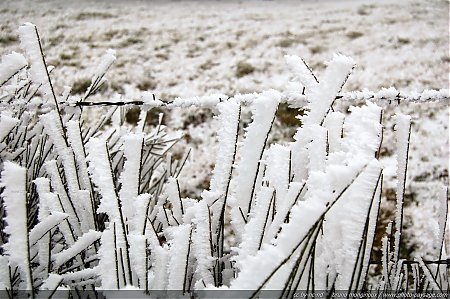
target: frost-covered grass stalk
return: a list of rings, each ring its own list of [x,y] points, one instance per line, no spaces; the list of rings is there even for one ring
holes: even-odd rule
[[[26,54],[12,53],[4,56],[0,65],[0,199],[0,245],[0,287],[13,297],[20,290],[28,290],[33,297],[44,290],[96,290],[137,289],[151,295],[153,290],[177,290],[184,294],[205,290],[248,290],[249,297],[257,297],[261,290],[277,290],[276,297],[293,297],[296,290],[357,291],[363,290],[390,291],[449,290],[448,265],[423,259],[419,256],[413,261],[403,260],[400,251],[405,187],[411,129],[410,117],[400,114],[396,115],[397,159],[397,208],[383,241],[382,273],[377,282],[367,283],[383,185],[383,169],[378,159],[382,138],[382,108],[369,101],[362,105],[351,107],[347,115],[333,110],[333,106],[354,66],[353,59],[340,55],[333,56],[320,82],[301,58],[286,56],[287,64],[304,88],[297,94],[286,94],[273,90],[247,96],[216,96],[164,102],[145,92],[139,102],[144,110],[136,127],[124,124],[122,107],[109,107],[96,123],[87,125],[82,118],[83,106],[92,106],[88,100],[105,81],[105,74],[116,58],[113,50],[106,52],[93,77],[92,83],[82,98],[70,97],[70,87],[59,97],[52,88],[51,67],[46,64],[36,27],[30,23],[20,27],[21,46]],[[181,134],[170,131],[160,123],[152,128],[145,125],[146,110],[156,107],[183,107],[192,106],[211,107],[217,116],[217,153],[209,189],[203,191],[199,200],[181,197],[179,173],[188,155],[174,161],[169,151]],[[278,106],[282,101],[306,110],[292,142],[284,144],[268,143],[269,136]],[[443,186],[434,255],[436,262],[448,259],[444,242],[446,237],[448,188]],[[385,89],[379,94],[352,94],[355,99],[398,99],[400,94]],[[249,105],[252,117],[244,132],[240,132],[241,108]]]
[[[118,267],[114,287],[119,288],[132,283],[135,275],[132,264],[136,258],[130,253],[139,248],[146,252],[146,241],[133,236],[142,236],[150,226],[146,211],[151,211],[155,201],[160,197],[167,178],[177,176],[186,157],[176,162],[167,153],[180,136],[177,132],[168,133],[160,121],[157,127],[145,127],[146,113],[142,114],[141,125],[137,128],[125,127],[121,111],[116,108],[108,109],[98,122],[87,125],[82,120],[83,109],[73,107],[68,103],[80,100],[70,96],[70,88],[66,88],[62,96],[53,97],[50,70],[45,61],[36,27],[31,24],[24,24],[19,30],[21,45],[27,57],[13,52],[2,59],[1,69],[0,138],[1,246],[1,288],[8,290],[8,295],[14,295],[17,290],[29,290],[33,296],[38,290],[55,289],[94,289],[99,286],[101,268],[105,265],[108,248],[103,248],[109,231],[114,229],[112,242],[117,245],[112,251],[115,255]],[[110,50],[102,60],[83,99],[94,93],[115,57]],[[108,286],[106,278],[101,285]],[[160,238],[154,233],[154,241]],[[116,273],[109,268],[105,272]]]

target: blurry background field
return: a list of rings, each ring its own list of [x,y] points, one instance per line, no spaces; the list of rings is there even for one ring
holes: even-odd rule
[[[73,3],[58,1],[14,1],[0,2],[0,55],[19,49],[16,28],[24,22],[34,22],[39,29],[48,62],[56,67],[52,74],[57,90],[61,94],[64,85],[72,86],[72,94],[81,96],[89,85],[92,72],[103,53],[109,48],[117,50],[117,61],[108,74],[109,82],[101,93],[102,100],[123,98],[128,100],[139,99],[141,91],[152,91],[159,98],[170,100],[176,97],[188,97],[220,92],[230,95],[238,93],[258,92],[272,88],[284,90],[293,86],[289,83],[293,78],[284,63],[284,54],[294,54],[303,57],[319,78],[325,66],[322,61],[329,60],[334,52],[339,52],[354,58],[358,66],[343,89],[348,91],[366,88],[372,90],[393,86],[402,91],[448,88],[449,44],[449,5],[447,1],[337,1],[79,1]],[[389,132],[392,128],[391,115],[397,111],[413,115],[413,125],[405,217],[405,234],[404,255],[425,254],[429,248],[428,236],[436,230],[429,220],[435,213],[435,197],[438,182],[448,182],[449,135],[448,130],[448,107],[432,104],[394,105],[385,116],[386,139],[390,138]],[[185,130],[185,136],[179,148],[194,147],[190,162],[184,170],[190,178],[180,182],[185,196],[198,197],[201,190],[208,187],[214,152],[214,132],[211,128],[211,111],[194,109],[182,111],[176,109],[170,112],[156,111],[166,113],[164,122],[169,128]],[[395,160],[391,156],[394,146],[392,139],[383,150],[386,177],[391,177],[391,183],[385,186],[382,219],[391,218],[395,202]],[[279,113],[273,138],[291,141],[294,125],[298,124],[293,110],[286,107]],[[137,114],[133,109],[127,117],[132,124]],[[92,108],[91,116],[102,110]],[[380,231],[384,230],[385,223],[380,223]]]
[[[0,42],[2,54],[17,46],[16,27],[26,21],[35,23],[41,31],[48,60],[58,67],[54,75],[63,75],[59,83],[74,85],[74,92],[81,92],[90,78],[88,70],[108,47],[118,50],[118,60],[110,75],[110,89],[124,94],[137,90],[154,90],[166,96],[194,96],[215,90],[228,93],[261,91],[270,88],[283,88],[290,78],[283,62],[283,54],[300,54],[317,73],[324,69],[322,62],[330,59],[332,53],[339,52],[355,58],[359,66],[346,85],[347,90],[366,88],[373,89],[394,85],[403,90],[446,87],[448,79],[448,1],[397,1],[168,1],[79,1],[72,3],[61,1],[6,1],[0,3],[1,31]]]

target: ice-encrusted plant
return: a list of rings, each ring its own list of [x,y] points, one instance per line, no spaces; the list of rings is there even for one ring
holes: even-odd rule
[[[383,169],[378,159],[383,135],[383,109],[374,103],[378,99],[400,99],[396,90],[385,90],[379,94],[353,94],[348,97],[373,99],[363,105],[351,107],[348,114],[334,111],[333,106],[354,66],[353,59],[340,55],[334,55],[319,83],[305,63],[296,56],[286,56],[288,66],[304,88],[298,93],[284,93],[272,90],[260,94],[188,99],[164,103],[145,92],[141,101],[131,102],[145,106],[135,129],[124,125],[119,108],[111,108],[94,124],[86,124],[81,117],[82,107],[97,104],[88,100],[105,81],[105,73],[115,59],[113,51],[108,51],[94,74],[91,85],[82,98],[70,97],[70,87],[60,96],[56,95],[51,81],[51,68],[46,63],[36,27],[26,23],[20,29],[21,44],[27,56],[15,53],[4,56],[0,65],[0,164],[1,224],[0,287],[13,297],[18,290],[27,290],[31,296],[39,295],[42,290],[92,290],[139,289],[151,295],[153,290],[177,290],[184,294],[205,290],[248,290],[248,297],[257,297],[261,290],[276,290],[276,297],[293,297],[297,290],[355,291],[374,290],[379,292],[449,290],[448,266],[421,260],[406,261],[399,255],[402,227],[403,207],[411,127],[410,117],[396,114],[397,166],[397,212],[383,239],[382,275],[376,283],[368,284],[368,272],[379,211],[383,181]],[[161,124],[145,128],[146,109],[189,105],[210,106],[216,114],[217,132],[217,153],[209,189],[202,192],[200,200],[182,197],[179,189],[180,172],[187,155],[175,162],[168,152],[179,136],[168,132]],[[268,143],[268,139],[278,106],[282,101],[306,110],[292,143],[287,144]],[[437,261],[447,259],[444,243],[447,218],[447,188],[443,186],[435,255]],[[241,108],[250,107],[252,121],[240,135]],[[441,100],[443,92],[436,92],[433,97]]]
[[[13,296],[15,290],[28,289],[32,295],[38,291],[67,287],[74,289],[93,289],[97,283],[100,269],[107,260],[107,251],[104,247],[109,232],[114,233],[116,263],[120,259],[120,266],[127,269],[124,284],[132,284],[131,268],[132,256],[129,252],[140,246],[139,238],[133,238],[131,233],[142,234],[150,226],[145,215],[160,195],[167,178],[177,176],[186,157],[178,161],[173,160],[168,151],[181,136],[176,132],[168,133],[160,118],[157,127],[145,128],[146,113],[142,113],[139,125],[135,128],[125,127],[123,113],[117,107],[109,108],[95,122],[87,124],[81,119],[82,109],[67,104],[78,99],[70,97],[70,88],[66,88],[63,95],[56,95],[50,77],[51,67],[46,65],[38,33],[34,24],[24,24],[19,30],[21,45],[27,56],[15,53],[4,56],[1,63],[0,138],[1,230],[0,286]],[[102,59],[83,98],[87,100],[101,85],[106,71],[115,60],[114,52],[108,51]],[[102,284],[109,287],[106,280]]]

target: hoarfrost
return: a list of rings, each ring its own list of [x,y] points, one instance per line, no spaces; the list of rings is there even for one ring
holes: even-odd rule
[[[40,287],[40,290],[52,290],[50,291],[56,290],[63,280],[63,279],[60,275],[52,273],[50,273],[49,276],[48,276]]]
[[[241,155],[241,159],[236,166],[237,176],[234,182],[236,188],[233,194],[234,200],[229,203],[233,206],[231,212],[232,218],[232,224],[239,239],[242,229],[244,223],[247,219],[251,205],[251,201],[254,191],[259,166],[263,153],[266,142],[267,136],[271,128],[275,113],[281,96],[278,92],[271,90],[263,93],[252,103],[252,122],[247,129],[245,133],[245,137],[243,142],[239,149]]]
[[[310,111],[302,120],[305,126],[312,124],[321,124],[329,110],[331,105],[334,101],[336,96],[341,89],[355,64],[351,58],[338,54],[334,54],[333,59],[329,62],[322,79],[320,83],[312,89],[308,95],[308,99]]]
[[[256,201],[255,206],[250,215],[250,220],[245,226],[242,236],[242,242],[241,242],[238,250],[238,254],[236,258],[238,268],[242,269],[241,261],[245,260],[248,256],[252,256],[257,253],[261,246],[264,234],[268,225],[269,211],[274,195],[274,189],[269,187],[262,187],[256,197]]]
[[[142,93],[143,106],[143,110],[147,111],[151,109],[151,108],[163,106],[161,105],[165,104],[161,101],[156,99],[153,93],[149,92],[150,91],[146,91]]]
[[[11,131],[17,124],[20,121],[16,118],[12,117],[5,111],[3,111],[0,116],[0,143]]]
[[[200,201],[195,207],[196,212],[193,220],[195,227],[192,237],[193,245],[193,252],[195,255],[197,262],[197,266],[195,272],[197,282],[198,281],[202,280],[204,284],[208,285],[213,283],[214,279],[212,275],[210,270],[212,267],[214,259],[212,257],[211,238],[209,212],[207,204],[203,201]]]
[[[61,252],[56,254],[52,257],[55,262],[55,268],[60,266],[77,255],[88,247],[100,238],[102,234],[101,232],[90,230],[90,231],[82,235],[72,246],[65,250]]]
[[[124,216],[128,219],[132,219],[134,212],[134,199],[138,196],[141,167],[141,155],[143,143],[144,142],[142,134],[133,134],[131,133],[123,137],[124,156],[126,160],[119,180],[121,184],[121,188],[119,192],[120,199],[122,203],[122,209]]]
[[[65,283],[70,283],[74,281],[81,281],[88,280],[99,275],[98,270],[97,268],[88,268],[86,269],[80,270],[78,271],[65,273],[61,275]]]
[[[113,49],[108,49],[102,58],[101,61],[97,67],[94,74],[94,78],[93,80],[96,78],[102,78],[114,62],[116,59],[116,53]]]
[[[230,176],[235,153],[240,111],[240,105],[234,100],[228,100],[228,101],[218,104],[217,107],[219,114],[217,118],[218,124],[217,140],[219,141],[216,162],[212,175],[210,186],[210,190],[213,192],[219,192],[220,194],[224,194],[226,190]]]
[[[3,55],[1,63],[0,61],[0,86],[2,85],[22,69],[28,65],[28,63],[25,57],[21,54],[14,52],[10,53],[12,54]],[[1,138],[1,133],[0,136]]]
[[[172,216],[177,224],[183,223],[182,222],[183,215],[184,213],[183,204],[180,197],[180,192],[178,182],[175,178],[171,177],[167,179],[166,190],[169,202],[172,204]],[[169,221],[171,220],[170,218]]]
[[[6,161],[3,166],[4,168],[1,173],[0,182],[0,187],[4,187],[2,194],[3,201],[5,206],[6,214],[5,220],[7,225],[3,231],[9,235],[8,243],[4,244],[3,248],[8,256],[9,260],[11,266],[18,266],[21,272],[25,273],[26,284],[26,288],[32,290],[32,277],[29,252],[29,239],[27,225],[27,209],[26,172],[26,168],[20,166],[12,162]]]
[[[97,212],[108,214],[111,222],[119,219],[120,217],[117,194],[114,190],[116,190],[112,178],[111,168],[106,141],[98,138],[90,138],[90,139],[86,146],[88,154],[87,159],[89,163],[89,170],[92,180],[99,189],[102,196]]]
[[[293,55],[286,55],[285,58],[287,64],[292,73],[294,74],[307,90],[312,90],[319,84],[309,68],[303,59],[297,56]]]
[[[288,147],[277,144],[272,146],[267,152],[267,166],[265,174],[265,178],[269,183],[270,186],[273,186],[276,191],[277,198],[284,198],[288,190],[289,183],[291,178],[290,167],[291,152]],[[276,201],[276,208],[278,211],[281,201]]]
[[[30,63],[30,67],[29,71],[32,81],[39,84],[42,84],[42,88],[46,95],[51,95],[50,82],[48,81],[47,70],[43,55],[41,52],[41,47],[36,26],[31,23],[26,23],[19,27],[19,34],[21,46],[26,53],[29,59]]]
[[[143,235],[137,235],[129,234],[130,249],[130,253],[131,265],[133,270],[136,274],[139,280],[141,287],[146,280],[146,276],[147,272],[146,265],[147,256],[146,252],[147,250],[146,245],[147,237]]]
[[[169,230],[170,238],[169,245],[170,243],[170,248],[169,253],[170,255],[168,267],[168,283],[167,288],[170,290],[185,290],[186,286],[185,287],[187,272],[187,267],[188,263],[187,261],[190,249],[191,235],[192,233],[191,226],[187,224],[184,224],[177,227],[174,227]]]
[[[40,238],[41,239],[48,231],[55,227],[68,217],[70,216],[64,213],[55,212],[55,213],[47,217],[39,222],[30,232],[29,237],[29,241],[31,245],[36,244]]]
[[[102,288],[108,290],[115,289],[119,289],[119,269],[117,263],[117,249],[114,235],[111,223],[108,228],[103,231],[101,238],[101,245],[98,252],[99,258],[98,272],[100,273],[101,283]]]

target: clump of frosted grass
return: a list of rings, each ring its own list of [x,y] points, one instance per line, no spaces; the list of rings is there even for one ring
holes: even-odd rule
[[[272,290],[277,297],[293,297],[298,290],[310,292],[318,290],[351,292],[373,290],[379,293],[413,290],[419,292],[448,290],[449,280],[445,260],[447,256],[444,241],[446,237],[448,188],[444,187],[439,195],[441,211],[436,223],[434,262],[419,257],[412,261],[404,261],[400,251],[406,178],[410,141],[410,118],[400,113],[396,115],[397,163],[397,201],[396,212],[383,237],[383,254],[381,275],[369,283],[371,257],[379,213],[383,181],[383,168],[378,158],[383,135],[381,101],[412,99],[419,102],[427,98],[446,101],[444,90],[406,96],[392,88],[373,93],[368,91],[345,93],[340,92],[355,65],[352,58],[334,54],[322,78],[317,78],[303,60],[296,56],[286,56],[288,67],[304,89],[297,92],[272,90],[256,94],[230,96],[219,94],[163,102],[147,91],[139,101],[101,102],[87,101],[106,80],[106,73],[116,59],[114,50],[107,51],[93,75],[91,83],[82,98],[71,97],[69,87],[59,97],[55,94],[38,33],[34,25],[28,23],[20,27],[21,45],[27,57],[17,53],[6,54],[0,64],[0,172],[0,246],[0,287],[12,298],[25,288],[32,297],[60,290],[87,291],[116,290],[140,290],[142,295],[157,295],[156,291],[173,290],[187,296],[203,290],[247,290],[248,297],[257,297],[265,290]],[[122,107],[129,104],[142,105],[145,110],[192,106],[212,109],[216,115],[217,133],[217,150],[209,188],[201,193],[200,199],[182,197],[179,185],[185,178],[180,173],[189,153],[175,160],[169,152],[181,135],[162,125],[162,115],[156,126],[146,126],[147,113],[141,113],[136,128],[124,124]],[[285,103],[305,111],[293,142],[282,144],[268,141],[279,103]],[[103,115],[94,123],[87,125],[82,117],[84,110],[96,105],[105,106]],[[333,110],[335,100],[370,100],[361,105],[351,107],[348,114]],[[240,133],[241,110],[250,107],[251,123]],[[44,100],[34,96],[39,89],[43,90]],[[51,94],[55,105],[46,100]]]

